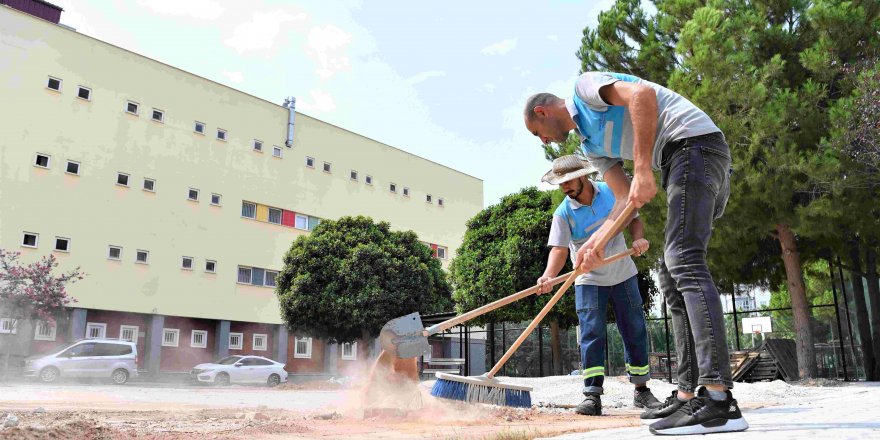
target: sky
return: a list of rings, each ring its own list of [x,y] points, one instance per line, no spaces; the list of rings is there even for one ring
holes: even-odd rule
[[[50,0],[65,9],[60,22],[90,36],[279,104],[288,96],[297,97],[297,111],[484,180],[484,205],[496,204],[502,196],[540,183],[540,178],[549,168],[538,140],[523,127],[523,104],[530,94],[547,91],[564,97],[571,95],[580,64],[576,56],[584,27],[595,27],[599,11],[608,9],[614,0],[586,1],[461,1],[433,2],[416,1],[170,0]]]

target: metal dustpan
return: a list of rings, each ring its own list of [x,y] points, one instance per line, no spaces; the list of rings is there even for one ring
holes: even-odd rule
[[[416,312],[392,320],[386,323],[381,330],[379,337],[382,349],[398,358],[409,358],[421,356],[430,353],[431,349],[427,339],[427,335],[421,320],[420,314]]]

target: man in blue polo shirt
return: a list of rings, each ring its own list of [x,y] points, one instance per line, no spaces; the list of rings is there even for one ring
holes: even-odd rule
[[[659,419],[650,425],[653,434],[700,434],[746,430],[748,425],[729,389],[733,387],[720,296],[709,271],[706,256],[713,221],[722,215],[730,192],[731,154],[724,136],[708,115],[682,96],[662,86],[631,75],[605,72],[586,72],[577,78],[571,99],[565,100],[548,93],[538,93],[527,100],[524,117],[526,128],[545,143],[566,141],[572,129],[579,135],[583,152],[615,195],[617,202],[604,224],[577,250],[577,265],[588,270],[604,257],[605,249],[597,249],[597,237],[609,228],[628,202],[640,208],[658,193],[653,170],[661,171],[661,182],[667,194],[667,217],[663,258],[659,272],[660,286],[672,318],[678,365],[678,387],[660,408],[643,412],[642,419]],[[632,160],[634,169],[632,183],[622,168],[623,160]]]
[[[627,257],[580,275],[575,281],[576,309],[580,326],[580,350],[584,381],[584,401],[576,407],[575,412],[585,415],[601,415],[601,397],[605,374],[606,316],[609,299],[613,307],[617,326],[624,341],[626,370],[630,380],[635,386],[634,405],[639,408],[658,408],[660,403],[646,386],[649,378],[647,327],[636,277],[637,269],[631,258]],[[548,244],[551,248],[545,271],[538,280],[539,294],[552,289],[545,283],[560,272],[569,253],[574,264],[576,252],[602,224],[610,213],[615,203],[614,195],[605,182],[593,182],[586,177],[595,171],[586,161],[574,155],[567,155],[554,160],[551,170],[541,180],[558,186],[567,196],[554,212]],[[639,255],[648,250],[648,243],[644,238],[644,226],[636,217],[629,225],[634,247]],[[626,245],[623,234],[618,232],[607,244],[606,252],[610,255],[626,251]]]

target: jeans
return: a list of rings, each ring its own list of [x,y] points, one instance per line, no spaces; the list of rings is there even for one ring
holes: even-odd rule
[[[667,216],[664,254],[659,276],[661,288],[672,320],[678,367],[678,389],[692,394],[699,385],[715,384],[733,387],[722,307],[719,294],[708,268],[706,257],[713,221],[722,215],[730,193],[731,158],[729,148],[720,132],[677,141],[664,147],[661,175],[661,182],[667,193]]]
[[[649,378],[648,346],[646,322],[636,277],[634,276],[618,284],[612,286],[576,285],[576,309],[580,326],[580,350],[584,381],[584,393],[603,394],[606,336],[607,322],[606,318],[608,301],[611,300],[618,329],[624,342],[626,368],[630,381],[635,384],[645,384]]]

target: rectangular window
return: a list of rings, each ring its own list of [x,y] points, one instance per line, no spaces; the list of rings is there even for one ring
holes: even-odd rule
[[[221,204],[221,196],[220,194],[212,193],[211,200],[211,205],[220,206]]]
[[[164,122],[164,112],[161,110],[153,108],[152,113],[152,120],[155,121],[160,122]]]
[[[426,197],[426,202],[428,203],[432,203],[432,196],[429,194],[427,194]]]
[[[80,169],[80,164],[81,163],[69,160],[67,162],[66,173],[74,175],[79,175]]]
[[[262,148],[263,144],[262,141],[256,140],[254,140],[253,143],[253,150],[255,151],[262,152]],[[218,137],[219,139],[219,134]]]
[[[207,348],[207,340],[208,332],[204,330],[192,330],[191,335],[191,347],[196,348]]]
[[[355,181],[359,180],[358,179],[358,172],[354,170],[351,170],[350,175],[350,180]]]
[[[183,258],[182,256],[182,264],[181,268],[185,270],[192,270],[193,266],[193,258],[184,256]]]
[[[39,321],[35,328],[35,332],[34,339],[42,341],[56,341],[56,326],[46,321]]]
[[[397,188],[395,183],[390,183],[389,188],[390,192],[395,193],[397,192]]]
[[[373,180],[372,176],[368,175],[367,174],[365,178],[365,182],[367,185],[371,185],[373,184]]]
[[[357,342],[352,343],[344,343],[342,346],[342,354],[341,358],[344,360],[357,360]]]
[[[121,325],[120,328],[120,339],[131,342],[137,343],[138,338],[139,326]]]
[[[256,204],[248,202],[242,202],[242,217],[253,219],[257,218],[256,217]]]
[[[91,339],[102,339],[106,337],[106,323],[96,323],[88,322],[86,330],[86,338]]]
[[[151,192],[155,192],[155,180],[153,179],[145,178],[143,184],[143,190]]]
[[[308,337],[304,337],[302,338],[295,338],[295,349],[294,358],[299,358],[308,359],[312,357],[312,338]]]
[[[194,126],[194,132],[203,135],[205,134],[205,124],[201,122],[197,121],[195,121]]]
[[[277,272],[271,271],[266,271],[265,274],[265,283],[264,285],[268,287],[276,287],[276,282]]]
[[[115,260],[121,260],[122,251],[122,247],[114,246],[110,245],[109,248],[108,255],[108,259]]]
[[[129,185],[129,175],[121,172],[117,174],[117,180],[116,184],[122,186],[128,187]]]
[[[194,188],[189,188],[188,193],[188,197],[187,195],[188,200],[193,201],[198,201],[199,197],[199,190]]]
[[[267,347],[267,334],[254,334],[252,342],[253,342],[253,350],[258,351],[266,351]]]
[[[0,318],[0,334],[17,334],[17,327],[18,327],[12,318]]]
[[[442,198],[438,198],[438,205],[440,206],[444,206],[444,199]]]
[[[222,141],[226,141],[227,139],[227,134],[226,130],[220,129],[218,129],[217,132],[217,139]]]
[[[90,100],[91,91],[92,90],[86,87],[80,86],[79,87],[77,97],[81,99],[88,100],[86,101]]]
[[[126,112],[134,115],[138,115],[139,109],[139,104],[131,101],[128,101],[126,105]]]
[[[251,284],[252,276],[252,269],[248,267],[241,267],[241,265],[238,269],[238,283],[247,284]]]
[[[38,240],[39,234],[35,233],[23,232],[22,246],[26,247],[35,248],[38,246]]]
[[[144,264],[148,264],[149,252],[144,250],[137,250],[136,255],[136,263]]]
[[[48,77],[47,84],[47,88],[48,88],[55,91],[61,91],[62,80],[57,78],[52,77]]]
[[[331,172],[331,163],[325,162],[324,161],[323,167],[323,171],[329,173]]]
[[[70,248],[70,238],[56,237],[55,246],[54,250],[61,252],[69,252]]]
[[[277,146],[273,146],[273,157],[280,158],[282,158],[282,150],[281,148]]]
[[[296,213],[295,220],[295,228],[299,229],[308,230],[308,216],[297,214]]]
[[[438,259],[444,259],[444,261],[447,257],[447,248],[438,246],[436,254]]]
[[[314,168],[315,164],[314,166],[315,159],[311,157],[306,157],[306,166],[309,168]]]
[[[410,193],[409,188],[404,186],[402,194],[407,197],[409,197]]]
[[[216,273],[216,261],[210,260],[206,260],[205,265],[205,272],[212,273]]]
[[[50,166],[50,158],[51,156],[47,154],[37,153],[35,157],[34,166],[48,169]]]
[[[179,343],[179,329],[172,329],[164,328],[163,333],[162,346],[173,347],[178,347]]]
[[[269,208],[268,213],[268,221],[271,223],[277,224],[281,224],[282,218],[282,211],[281,209],[273,208]]]
[[[229,349],[240,350],[242,349],[243,335],[242,333],[229,333],[228,347]]]

